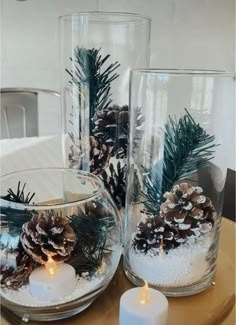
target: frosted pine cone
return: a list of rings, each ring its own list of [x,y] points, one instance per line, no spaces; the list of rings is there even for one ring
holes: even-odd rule
[[[76,236],[74,231],[69,224],[71,222],[66,218],[62,217],[57,214],[52,210],[43,212],[34,215],[31,220],[23,225],[22,230],[23,230],[20,238],[23,247],[27,254],[31,256],[37,263],[44,264],[47,260],[50,255],[54,260],[58,262],[62,262],[67,259],[70,255],[75,245],[76,241]]]
[[[129,126],[129,120],[128,105],[121,107],[117,105],[113,105],[103,110],[96,112],[93,119],[95,126],[93,130],[93,133],[96,138],[101,139],[102,142],[111,148],[111,155],[118,158],[122,158],[127,157],[127,149]]]
[[[21,253],[17,259],[17,266],[16,268],[6,265],[1,266],[0,270],[1,278],[1,286],[13,289],[17,289],[24,285],[28,283],[29,276],[34,269],[37,265],[37,264],[30,256],[26,255],[21,255]]]
[[[153,249],[159,254],[163,251],[167,252],[171,249],[177,247],[189,239],[194,239],[211,231],[214,225],[215,215],[215,210],[210,199],[204,195],[202,188],[197,186],[195,187],[188,183],[183,183],[174,186],[171,192],[166,192],[163,197],[167,199],[161,206],[159,216],[150,215],[140,221],[137,226],[138,230],[133,237],[133,246],[137,251],[146,253],[148,250]]]
[[[165,223],[163,219],[159,216],[149,216],[144,218],[138,223],[137,227],[138,231],[134,234],[133,239],[133,246],[137,251],[142,252],[146,252],[151,249],[155,249],[159,254],[163,251],[167,251],[176,246],[173,238],[177,235],[177,231],[173,228]]]
[[[215,215],[215,210],[212,203],[210,199],[203,194],[203,189],[197,186],[193,186],[190,184],[185,182],[174,186],[171,192],[166,192],[163,197],[167,200],[161,205],[160,214],[166,223],[176,229],[178,233],[175,239],[177,243],[181,243],[185,242],[189,238],[196,238],[203,234],[207,233],[211,231],[214,225]]]
[[[75,145],[75,144],[71,146],[70,151],[68,158],[69,159],[70,167],[75,169],[82,170],[89,168],[90,172],[91,172],[97,175],[101,173],[106,167],[110,158],[110,150],[107,145],[103,144],[100,140],[95,138],[94,136],[90,136],[89,139],[89,158],[87,162],[86,160],[86,156],[84,150],[81,145]]]

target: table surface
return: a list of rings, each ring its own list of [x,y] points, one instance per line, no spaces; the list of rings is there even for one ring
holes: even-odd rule
[[[219,252],[215,282],[215,285],[203,292],[194,296],[179,298],[168,298],[169,304],[169,310],[168,325],[235,325],[235,232],[235,223],[229,220],[222,218],[222,225]],[[81,313],[69,319],[47,323],[50,325],[105,325],[118,325],[119,300],[123,292],[133,287],[125,276],[120,264],[115,276],[106,291],[87,309]],[[7,315],[2,313],[1,325],[10,325],[24,324],[18,318],[14,318],[11,314]],[[30,325],[38,325],[43,323],[37,322],[29,322]]]

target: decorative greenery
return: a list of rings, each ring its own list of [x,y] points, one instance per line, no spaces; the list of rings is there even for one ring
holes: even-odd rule
[[[198,124],[194,120],[190,114],[185,108],[186,114],[177,121],[177,120],[170,117],[165,126],[164,151],[164,158],[151,169],[144,168],[144,182],[145,192],[142,193],[145,199],[144,204],[147,210],[155,214],[159,213],[160,205],[163,201],[163,195],[166,191],[170,191],[175,182],[185,179],[196,172],[200,168],[204,168],[213,157],[214,149],[217,145],[212,142],[215,140],[215,136],[210,135]]]
[[[1,204],[1,209],[0,213],[1,217],[1,226],[6,226],[8,227],[10,232],[12,232],[17,231],[15,232],[21,231],[23,224],[31,219],[32,215],[30,210],[25,209],[23,210],[13,206],[14,203],[18,203],[29,204],[32,200],[35,194],[35,193],[31,194],[30,192],[26,195],[24,194],[25,190],[26,182],[20,190],[21,184],[19,180],[16,193],[10,188],[7,190],[8,194],[0,197],[2,199],[9,202],[9,204]]]
[[[8,189],[8,193],[6,196],[2,196],[1,198],[7,201],[9,201],[13,202],[29,204],[35,195],[35,193],[31,194],[30,191],[25,198],[25,194],[24,192],[26,184],[25,182],[23,186],[23,187],[20,191],[20,180],[18,183],[17,191],[15,194],[14,191],[10,188]]]
[[[73,62],[73,70],[69,71],[67,68],[66,70],[71,77],[72,78],[71,83],[78,87],[78,94],[80,104],[83,99],[84,91],[87,87],[89,94],[90,118],[90,135],[94,127],[93,122],[93,118],[96,111],[102,110],[106,108],[112,103],[110,91],[111,88],[110,83],[115,80],[119,75],[115,71],[120,65],[117,61],[110,64],[102,70],[103,67],[110,57],[109,54],[103,57],[100,53],[101,48],[99,49],[87,49],[83,47],[76,47],[74,51],[74,57],[69,59]]]
[[[114,227],[114,221],[112,217],[98,218],[95,214],[91,213],[89,215],[81,210],[81,212],[77,215],[73,215],[69,217],[71,222],[70,224],[77,236],[77,243],[75,247],[71,257],[68,261],[75,268],[77,273],[89,272],[91,276],[91,274],[95,273],[101,265],[104,255],[110,251],[105,247],[108,238],[108,234],[110,230]]]
[[[1,225],[2,227],[6,226],[9,228],[9,232],[16,232],[21,231],[23,224],[30,220],[32,216],[31,211],[27,210],[28,209],[22,210],[16,209],[9,207],[11,206],[5,207],[1,206]]]
[[[114,219],[109,212],[101,203],[95,202],[86,203],[83,207],[78,207],[78,213],[70,216],[64,217],[68,219],[68,224],[53,210],[43,212],[46,217],[48,224],[46,224],[42,217],[42,213],[38,215],[38,211],[20,210],[14,207],[14,203],[30,203],[34,195],[29,193],[25,196],[24,192],[26,183],[20,191],[20,183],[19,181],[16,194],[12,189],[8,189],[8,195],[0,197],[6,201],[9,201],[9,204],[1,205],[1,224],[9,229],[9,233],[5,234],[5,238],[1,237],[0,249],[8,249],[8,253],[13,253],[18,252],[25,258],[31,258],[29,252],[22,248],[22,243],[23,237],[21,237],[21,242],[19,242],[19,235],[24,233],[24,227],[31,222],[30,227],[40,225],[45,231],[49,232],[51,226],[57,227],[61,229],[64,225],[66,227],[62,237],[63,242],[57,242],[57,247],[65,245],[65,232],[67,232],[67,237],[71,239],[73,234],[76,239],[76,243],[66,262],[74,266],[77,274],[87,273],[90,276],[97,272],[102,265],[102,261],[105,256],[111,252],[107,244],[109,237],[109,233],[115,225]],[[0,270],[4,275],[4,279],[11,276],[12,288],[18,288],[27,281],[29,275],[32,270],[27,268],[12,274],[13,269],[9,271],[8,269]],[[33,239],[37,231],[33,231],[30,235],[32,239],[32,243],[40,245],[40,239],[44,245],[47,239],[42,236],[36,243]],[[17,234],[17,240],[13,241],[16,247],[12,248],[13,244],[8,241],[12,238],[12,233]],[[38,249],[35,254],[40,256],[40,249]],[[53,239],[51,235],[50,239],[52,243]],[[35,255],[32,260],[36,261]],[[55,238],[59,239],[55,233]],[[21,264],[17,265],[23,267]]]

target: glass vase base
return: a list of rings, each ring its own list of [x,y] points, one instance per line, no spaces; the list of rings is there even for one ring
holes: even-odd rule
[[[215,272],[214,274],[213,272],[210,274],[202,280],[194,283],[194,284],[186,286],[180,287],[166,287],[155,285],[149,283],[149,287],[153,288],[163,293],[165,296],[170,297],[181,297],[194,295],[206,290],[208,288],[212,285],[213,285],[214,277]],[[126,275],[130,282],[137,286],[143,286],[144,284],[144,280],[140,278],[136,275],[131,272],[130,271],[126,266],[124,263],[124,271]]]
[[[68,318],[80,313],[90,306],[94,300],[84,305],[65,311],[59,312],[61,311],[55,312],[53,311],[46,314],[40,313],[40,312],[36,314],[26,314],[18,313],[14,311],[14,314],[20,318],[21,318],[22,322],[28,323],[30,321],[39,321],[43,322],[50,321],[54,321]]]

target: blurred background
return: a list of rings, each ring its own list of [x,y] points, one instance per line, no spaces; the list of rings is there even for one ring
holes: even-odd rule
[[[151,51],[151,66],[167,68],[189,68],[212,69],[235,71],[235,0],[118,0],[24,0],[1,0],[1,79],[2,87],[18,86],[23,87],[36,87],[59,90],[60,85],[59,78],[59,42],[58,17],[67,13],[92,10],[132,12],[150,16],[152,20]]]

